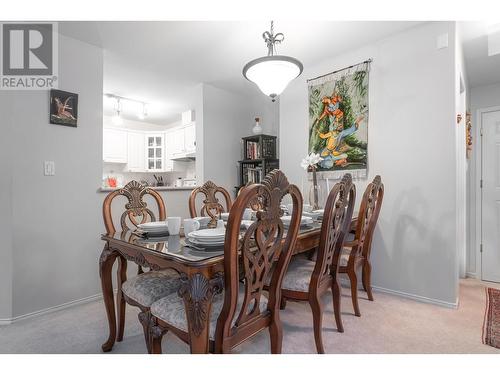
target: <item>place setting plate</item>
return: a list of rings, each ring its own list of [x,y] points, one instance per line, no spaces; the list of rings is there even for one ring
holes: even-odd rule
[[[214,229],[204,229],[191,232],[186,236],[185,241],[187,246],[193,248],[197,250],[215,250],[224,248],[225,236],[225,230],[216,228]]]
[[[306,216],[302,216],[301,218],[300,225],[302,227],[306,227],[311,226],[314,224],[314,220],[310,217]],[[281,219],[285,228],[289,227],[292,219],[292,217],[287,215],[288,216],[285,216],[281,217]]]
[[[159,221],[155,222],[151,222],[140,224],[137,227],[134,233],[138,234],[139,236],[147,238],[150,237],[164,237],[169,235],[168,227],[167,222],[163,221]]]

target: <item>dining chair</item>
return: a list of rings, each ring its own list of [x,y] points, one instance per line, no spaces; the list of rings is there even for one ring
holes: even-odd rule
[[[260,184],[254,184],[245,188],[236,199],[230,211],[225,235],[224,256],[224,292],[214,295],[211,306],[204,303],[197,307],[205,315],[209,323],[206,340],[210,340],[210,351],[217,353],[228,353],[236,346],[263,330],[269,329],[272,353],[281,353],[283,332],[279,314],[279,305],[282,281],[296,242],[302,210],[302,197],[298,187],[289,183],[285,175],[279,170],[274,170],[268,174]],[[152,316],[150,329],[156,334],[150,334],[153,353],[161,353],[161,337],[170,330],[189,345],[188,323],[186,315],[193,315],[189,302],[196,285],[184,284],[179,294],[172,294],[154,303],[151,307]],[[264,206],[257,212],[257,220],[242,234],[240,228],[244,212],[251,200],[260,196]],[[281,219],[283,213],[280,206],[283,197],[290,195],[294,209],[290,225],[286,230]],[[267,277],[271,278],[268,296],[264,295],[264,286]],[[190,322],[196,326],[196,316]]]
[[[322,325],[323,305],[321,297],[331,290],[333,299],[334,315],[338,332],[344,331],[340,313],[341,290],[338,278],[338,259],[341,251],[345,236],[349,229],[355,201],[356,190],[350,174],[345,174],[340,182],[334,185],[328,196],[324,212],[319,243],[316,260],[312,261],[305,257],[298,255],[293,258],[283,280],[281,308],[285,308],[286,300],[307,301],[311,308],[313,315],[313,325],[315,341],[317,352],[321,354],[325,353],[322,338]]]
[[[260,198],[258,197],[253,198],[248,204],[248,208],[250,208],[254,211],[259,211],[262,207],[262,202]],[[239,189],[237,195],[239,195],[245,188],[255,183],[251,182],[247,182],[246,184]]]
[[[345,243],[341,253],[339,272],[347,275],[350,281],[352,302],[354,310],[356,316],[361,316],[357,297],[358,285],[357,270],[362,267],[362,285],[367,294],[369,300],[373,301],[371,282],[371,271],[372,267],[370,261],[371,246],[373,234],[379,216],[384,194],[384,186],[378,174],[367,187],[363,195],[357,220],[355,232],[353,240]]]
[[[118,314],[118,324],[117,341],[123,341],[125,318],[125,303],[138,307],[141,311],[138,316],[146,337],[147,350],[150,351],[148,335],[148,325],[150,314],[150,307],[153,302],[177,290],[180,286],[180,281],[178,273],[171,269],[143,272],[141,266],[139,266],[137,275],[127,280],[127,260],[120,255],[118,263],[117,278],[118,288],[116,299]],[[156,203],[158,212],[158,220],[163,221],[166,217],[166,211],[163,199],[156,191],[142,185],[136,181],[131,181],[124,187],[110,192],[103,201],[103,217],[107,234],[112,234],[116,232],[112,214],[112,203],[115,198],[123,195],[127,200],[125,210],[120,217],[121,231],[135,229],[139,224],[156,220],[156,216],[143,199],[144,195],[151,195]]]
[[[216,225],[221,213],[230,211],[232,205],[230,196],[227,190],[222,187],[216,185],[216,184],[209,180],[201,186],[194,189],[191,193],[189,199],[189,206],[190,214],[192,218],[199,216],[209,216],[211,219],[208,225],[209,228],[214,228]],[[201,206],[197,211],[196,206],[196,199],[199,194],[205,195]],[[225,207],[220,203],[217,197],[218,193],[224,197],[225,203]]]

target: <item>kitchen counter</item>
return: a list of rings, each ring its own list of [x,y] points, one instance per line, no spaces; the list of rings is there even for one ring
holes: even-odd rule
[[[181,187],[167,186],[151,186],[154,190],[161,191],[190,191],[196,188],[198,186],[185,186]],[[109,187],[101,187],[97,190],[100,192],[110,192],[117,189],[122,188],[120,187],[115,188]]]

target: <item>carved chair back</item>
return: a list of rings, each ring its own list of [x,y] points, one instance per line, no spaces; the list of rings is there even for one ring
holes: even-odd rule
[[[355,235],[355,239],[356,245],[351,253],[351,256],[361,255],[367,259],[369,259],[373,234],[378,218],[383,200],[384,190],[384,186],[379,175],[377,175],[371,183],[367,187],[362,198]]]
[[[250,201],[248,205],[248,208],[250,208],[254,211],[258,211],[262,209],[262,204],[263,206],[261,199],[258,197],[256,197]],[[237,195],[239,196],[239,195],[242,191],[244,189],[249,186],[250,186],[255,183],[249,182],[247,182],[244,186],[240,188]]]
[[[223,308],[217,322],[215,345],[229,345],[233,347],[259,331],[273,324],[280,326],[279,317],[279,306],[282,281],[292,255],[299,229],[303,203],[301,193],[295,185],[290,184],[282,171],[273,169],[265,178],[261,184],[253,184],[243,189],[235,201],[230,213],[226,230],[224,253],[224,270],[225,292]],[[262,207],[257,213],[257,219],[246,231],[242,239],[240,239],[240,227],[244,211],[255,197],[262,201]],[[285,195],[290,195],[294,206],[290,225],[286,231],[281,218],[283,214],[280,205],[282,200]],[[260,305],[266,280],[271,275],[267,307],[261,310]],[[239,297],[240,278],[244,284],[244,293]],[[243,302],[238,306],[238,298]]]
[[[330,279],[331,276],[336,277],[338,269],[338,259],[341,252],[345,237],[349,230],[354,208],[356,192],[355,186],[352,182],[352,176],[349,174],[345,174],[340,182],[336,183],[329,193],[325,207],[321,230],[317,259],[311,278],[310,287],[310,291],[314,291],[324,282]]]
[[[166,216],[166,211],[163,199],[156,191],[143,185],[136,181],[131,181],[124,187],[113,191],[108,194],[104,200],[103,205],[103,217],[106,230],[108,234],[112,234],[117,231],[113,222],[112,213],[112,203],[115,198],[119,196],[125,196],[129,202],[125,204],[125,211],[121,214],[120,221],[121,231],[134,229],[140,224],[157,220],[154,213],[143,199],[145,195],[151,195],[154,199],[157,205],[158,213],[158,220],[165,220]]]
[[[231,199],[229,194],[226,189],[217,185],[211,181],[207,181],[200,187],[194,189],[191,193],[189,199],[189,206],[190,214],[192,218],[199,216],[207,216],[211,218],[208,227],[215,227],[221,213],[228,212],[231,208]],[[196,198],[198,194],[204,195],[203,203],[199,210],[196,209]],[[226,206],[224,207],[219,201],[216,194],[221,194],[224,198]]]

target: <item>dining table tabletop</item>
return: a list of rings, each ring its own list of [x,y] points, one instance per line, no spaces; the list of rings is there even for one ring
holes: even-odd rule
[[[195,248],[186,243],[184,235],[172,235],[164,237],[143,238],[136,231],[128,230],[102,235],[101,239],[106,241],[99,260],[99,271],[103,296],[109,328],[109,335],[107,340],[102,346],[102,350],[106,352],[111,350],[117,338],[117,326],[112,277],[113,266],[116,260],[125,263],[125,271],[121,272],[119,283],[123,283],[126,278],[126,262],[130,261],[142,267],[156,271],[169,268],[176,270],[179,274],[183,283],[188,287],[182,289],[188,292],[183,295],[186,306],[189,310],[189,304],[204,303],[210,309],[213,295],[223,289],[224,251],[222,247],[208,250]],[[319,244],[321,228],[321,222],[315,220],[313,224],[300,228],[294,250],[294,255],[310,251],[316,249]],[[209,353],[209,322],[207,316],[193,317],[202,321],[202,329],[193,329],[190,323],[188,331],[191,353]],[[351,222],[351,231],[355,226],[356,220],[355,216]],[[187,314],[187,319],[194,318]],[[199,289],[200,283],[205,287]],[[199,294],[202,289],[204,294]]]

